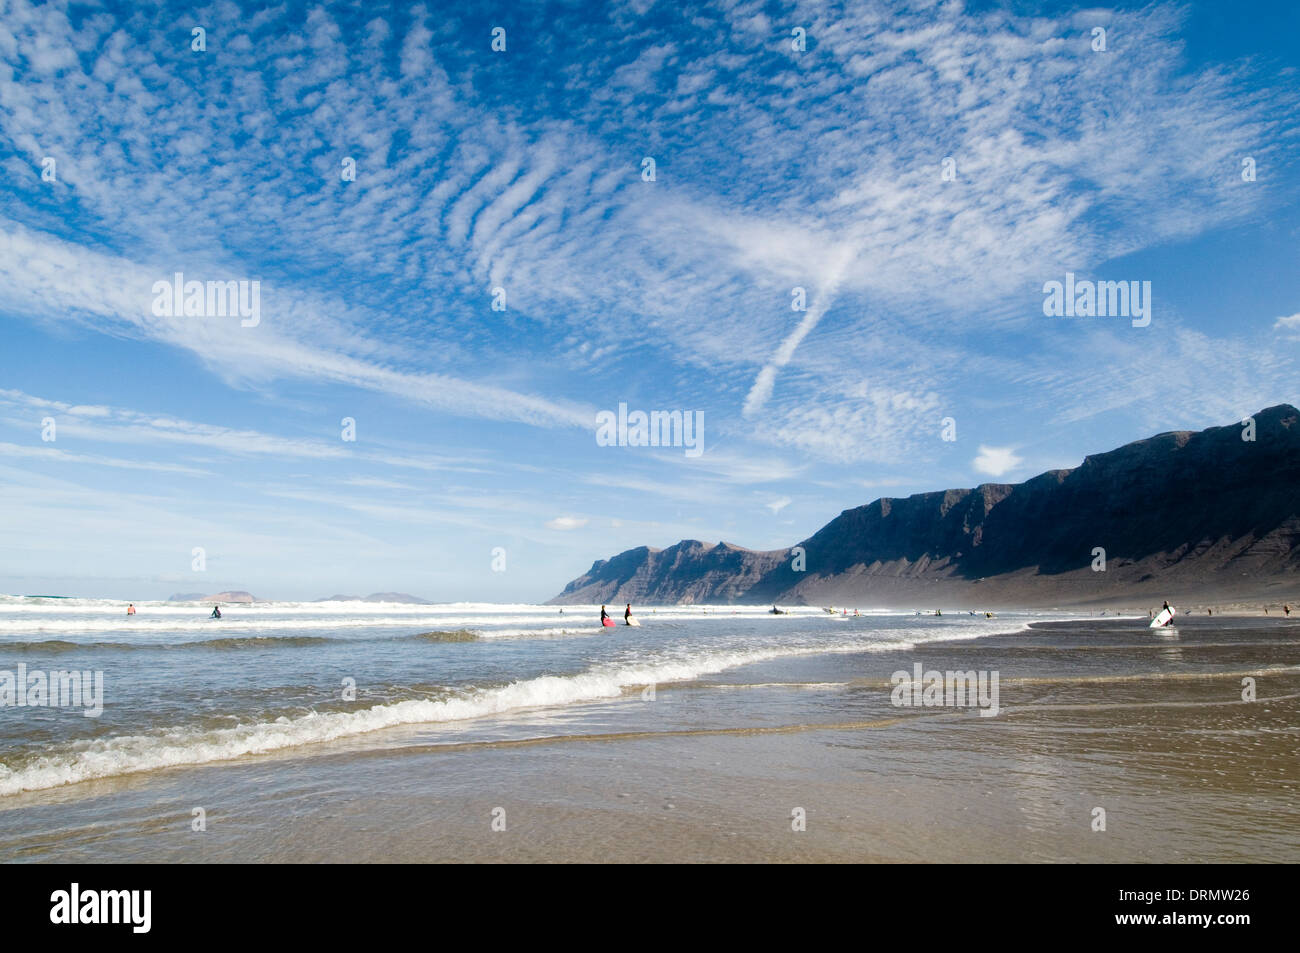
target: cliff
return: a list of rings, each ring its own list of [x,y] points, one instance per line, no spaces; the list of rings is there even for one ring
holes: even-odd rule
[[[994,484],[882,499],[846,511],[802,542],[805,570],[796,572],[792,548],[765,552],[688,540],[662,550],[640,547],[597,562],[553,599],[552,603],[750,603],[924,605],[946,600],[973,605],[1098,604],[1121,598],[1193,598],[1273,592],[1297,583],[1300,567],[1300,411],[1285,403],[1255,414],[1255,441],[1243,440],[1240,423],[1200,431],[1164,433],[1088,457],[1075,469],[1049,471],[1019,484]],[[1105,549],[1106,571],[1093,571],[1095,547]]]

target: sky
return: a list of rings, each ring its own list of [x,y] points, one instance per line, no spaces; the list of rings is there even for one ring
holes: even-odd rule
[[[1229,424],[1274,403],[1300,403],[1300,4],[1079,5],[1011,2],[344,4],[40,4],[0,0],[0,590],[140,600],[240,588],[276,600],[400,590],[438,601],[544,601],[602,557],[688,538],[773,550],[797,543],[845,509],[888,496],[1023,479],[1158,432]],[[1050,282],[1136,281],[1149,316],[1044,313]],[[703,427],[697,449],[601,439],[598,414],[679,411]],[[208,301],[206,283],[242,282],[243,312]]]

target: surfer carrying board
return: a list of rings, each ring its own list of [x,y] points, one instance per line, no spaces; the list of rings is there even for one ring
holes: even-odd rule
[[[601,612],[600,616],[602,625],[603,626],[609,617],[604,604],[601,607]]]
[[[1167,627],[1173,625],[1173,621],[1176,610],[1168,604],[1167,599],[1163,603],[1161,611],[1153,618],[1149,624],[1149,628]]]
[[[630,603],[626,605],[624,619],[625,617],[625,624],[630,625],[631,610]]]

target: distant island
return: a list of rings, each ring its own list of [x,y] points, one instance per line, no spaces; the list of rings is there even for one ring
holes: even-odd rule
[[[333,595],[329,597],[314,600],[314,602],[349,601],[376,603],[395,603],[425,605],[435,605],[430,601],[407,593],[393,592],[378,592],[363,597],[352,595]],[[194,593],[177,593],[169,596],[167,602],[211,602],[250,603],[262,601],[248,592],[241,591],[227,591],[214,594]]]
[[[643,546],[594,563],[588,572],[572,581],[549,604],[671,604],[718,603],[914,607],[944,604],[972,607],[1107,606],[1122,601],[1293,598],[1300,579],[1300,411],[1286,403],[1260,411],[1250,421],[1196,432],[1167,432],[1089,457],[1077,468],[1049,471],[1019,484],[990,484],[879,500],[844,512],[811,536],[784,550],[756,551],[729,544],[684,540],[663,550]]]
[[[258,601],[252,594],[246,591],[226,591],[209,595],[191,593],[185,593],[175,594],[169,597],[167,601],[247,603],[252,603]]]
[[[313,600],[317,602],[344,601],[401,603],[406,604],[433,605],[430,601],[406,593],[390,592],[380,592],[363,597],[351,595],[335,595],[321,599]]]

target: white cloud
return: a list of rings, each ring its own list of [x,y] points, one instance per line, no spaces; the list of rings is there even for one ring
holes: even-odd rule
[[[205,475],[205,471],[182,465],[150,462],[133,461],[91,454],[74,453],[47,446],[36,446],[26,447],[5,442],[0,442],[0,454],[47,460],[59,462],[151,471],[163,473],[183,474],[193,476]]]
[[[691,483],[698,481],[701,470],[717,482],[728,484],[743,484],[766,483],[795,479],[807,471],[808,465],[802,462],[794,463],[785,458],[769,456],[754,457],[718,450],[708,450],[699,457],[664,457],[664,463],[685,468],[691,472]]]
[[[583,527],[588,524],[588,519],[564,516],[550,520],[545,523],[546,527],[555,530],[567,531]]]
[[[995,477],[999,477],[1019,466],[1024,461],[1014,453],[1014,448],[1008,447],[1002,448],[980,445],[978,455],[973,462],[973,466],[976,471]]]
[[[406,491],[415,491],[414,487],[400,482],[374,477],[351,477],[341,481],[345,485],[368,489],[382,489]]]
[[[755,434],[773,443],[789,446],[826,460],[847,463],[866,460],[889,464],[901,463],[910,458],[922,441],[934,441],[942,402],[936,393],[889,388],[864,382],[860,375],[856,383],[846,379],[844,389],[829,399],[814,392],[820,385],[803,381],[791,385],[791,400],[783,405],[769,408],[753,428]]]
[[[461,453],[455,456],[429,454],[411,455],[359,448],[356,444],[283,436],[245,429],[237,429],[110,406],[75,406],[9,389],[0,389],[0,421],[18,429],[31,428],[32,419],[23,419],[29,415],[54,415],[60,438],[70,437],[93,442],[166,446],[192,446],[205,452],[317,460],[362,460],[381,465],[424,470],[455,470],[478,472],[473,464],[482,460],[477,453]],[[102,465],[125,466],[130,464],[95,458]],[[165,465],[135,464],[140,468],[163,469]],[[81,462],[91,462],[90,457],[83,457]]]
[[[792,502],[791,498],[786,495],[765,504],[764,505],[771,510],[774,515],[778,513]]]
[[[179,71],[155,43],[170,14],[139,11],[129,24],[108,17],[70,19],[60,3],[15,6],[0,44],[0,135],[16,146],[6,169],[30,174],[50,142],[60,143],[59,192],[85,210],[87,225],[52,234],[50,219],[14,202],[13,222],[0,219],[0,307],[39,321],[84,321],[100,331],[160,341],[195,353],[234,384],[296,378],[372,389],[452,414],[541,427],[587,427],[591,411],[561,394],[565,374],[528,376],[551,363],[590,366],[597,354],[581,355],[575,341],[613,342],[609,353],[643,355],[736,384],[717,401],[758,421],[752,441],[801,450],[834,461],[915,459],[930,411],[909,415],[899,427],[864,418],[850,388],[866,373],[882,392],[905,392],[953,363],[1025,388],[1034,379],[1048,382],[1033,399],[1062,413],[1061,394],[1095,392],[1078,384],[1093,370],[1065,360],[1076,340],[1043,323],[1029,327],[1019,355],[997,358],[973,333],[952,344],[952,309],[1025,330],[1024,314],[1006,306],[1027,280],[1077,269],[1245,218],[1270,202],[1269,184],[1232,185],[1240,142],[1274,140],[1295,93],[1245,72],[1189,68],[1178,43],[1177,6],[1113,12],[1115,54],[1098,57],[1071,20],[966,11],[959,4],[884,11],[876,3],[801,4],[817,55],[774,57],[772,35],[752,32],[752,3],[702,12],[732,40],[722,49],[665,41],[619,10],[610,33],[551,23],[551,34],[589,41],[567,54],[565,43],[538,47],[572,114],[551,116],[530,100],[508,116],[474,87],[475,74],[429,53],[459,26],[425,12],[391,28],[402,40],[398,57],[380,54],[391,29],[375,20],[355,43],[327,9],[314,10],[303,33],[282,8],[229,22],[222,54],[240,51],[229,71]],[[184,263],[187,271],[266,277],[263,325],[251,332],[158,319],[140,299],[153,280]],[[543,317],[528,344],[536,359],[466,378],[490,332],[474,303],[496,282],[509,289],[511,320]],[[657,142],[661,182],[644,184],[627,142]],[[58,70],[29,70],[18,50],[46,50],[34,60],[51,67],[53,50],[101,51],[82,60],[58,53]],[[1201,366],[1185,390],[1224,394],[1218,370]],[[358,158],[358,179],[339,188],[335,144]],[[151,130],[167,128],[179,161],[137,162],[160,148]],[[939,181],[938,158],[949,152],[957,161],[957,181]],[[805,285],[810,311],[789,310],[792,285]],[[1294,369],[1278,365],[1256,387],[1266,390]],[[892,354],[874,345],[892,333],[900,345]],[[1113,367],[1130,378],[1144,356]],[[140,77],[167,76],[148,96]]]

